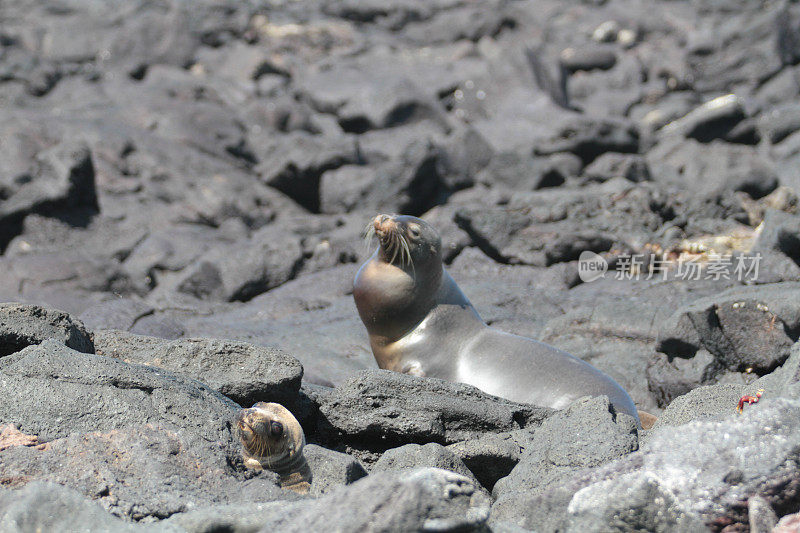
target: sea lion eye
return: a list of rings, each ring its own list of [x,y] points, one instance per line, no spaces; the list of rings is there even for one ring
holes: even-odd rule
[[[273,420],[270,424],[269,429],[270,435],[274,437],[279,437],[283,432],[283,425],[279,422]]]
[[[417,225],[409,225],[408,228],[409,233],[413,238],[419,237],[420,233],[420,227]]]

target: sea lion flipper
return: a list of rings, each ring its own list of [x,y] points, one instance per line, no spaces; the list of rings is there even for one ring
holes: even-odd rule
[[[263,470],[263,468],[261,464],[257,459],[250,457],[249,458],[245,458],[244,463],[246,467],[254,470],[259,471]]]
[[[420,362],[418,361],[414,361],[406,364],[402,367],[401,373],[419,377],[425,377],[425,373]]]
[[[647,430],[651,429],[657,420],[656,416],[647,412],[638,409],[638,414],[642,428],[642,429]]]

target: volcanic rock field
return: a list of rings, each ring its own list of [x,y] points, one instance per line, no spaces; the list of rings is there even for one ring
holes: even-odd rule
[[[0,0],[0,532],[69,531],[176,532],[496,532],[800,532],[800,2],[745,0]],[[353,300],[353,277],[377,244],[364,244],[363,230],[378,212],[421,216],[441,232],[446,267],[488,325],[564,349],[613,377],[648,416],[644,430],[601,397],[580,399],[564,410],[515,403],[467,385],[379,370]],[[313,482],[307,496],[279,487],[277,474],[246,469],[234,421],[237,412],[260,401],[282,403],[303,425]],[[589,280],[581,268],[587,258],[608,270]]]

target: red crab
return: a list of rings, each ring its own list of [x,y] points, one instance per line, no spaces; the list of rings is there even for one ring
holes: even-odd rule
[[[737,412],[743,413],[744,403],[751,404],[758,402],[760,398],[764,392],[764,389],[759,389],[754,396],[746,395],[741,397],[738,402],[737,408]]]

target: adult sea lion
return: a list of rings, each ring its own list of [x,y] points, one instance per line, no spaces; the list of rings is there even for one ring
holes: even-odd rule
[[[373,354],[380,368],[421,376],[433,377],[470,384],[488,393],[514,401],[561,409],[580,397],[606,395],[617,411],[626,413],[639,420],[635,406],[629,395],[612,378],[585,362],[561,350],[535,340],[502,332],[486,325],[442,264],[441,237],[432,226],[417,217],[380,214],[374,218],[367,229],[367,239],[376,234],[381,244],[373,255],[360,267],[354,282],[354,298],[360,316],[368,331]]]
[[[312,477],[311,471],[303,454],[305,439],[302,428],[294,416],[282,404],[259,402],[248,409],[243,409],[237,414],[236,423],[243,450],[244,463],[249,468],[258,470],[267,469],[276,472],[280,477],[280,486],[302,493],[308,493]]]

